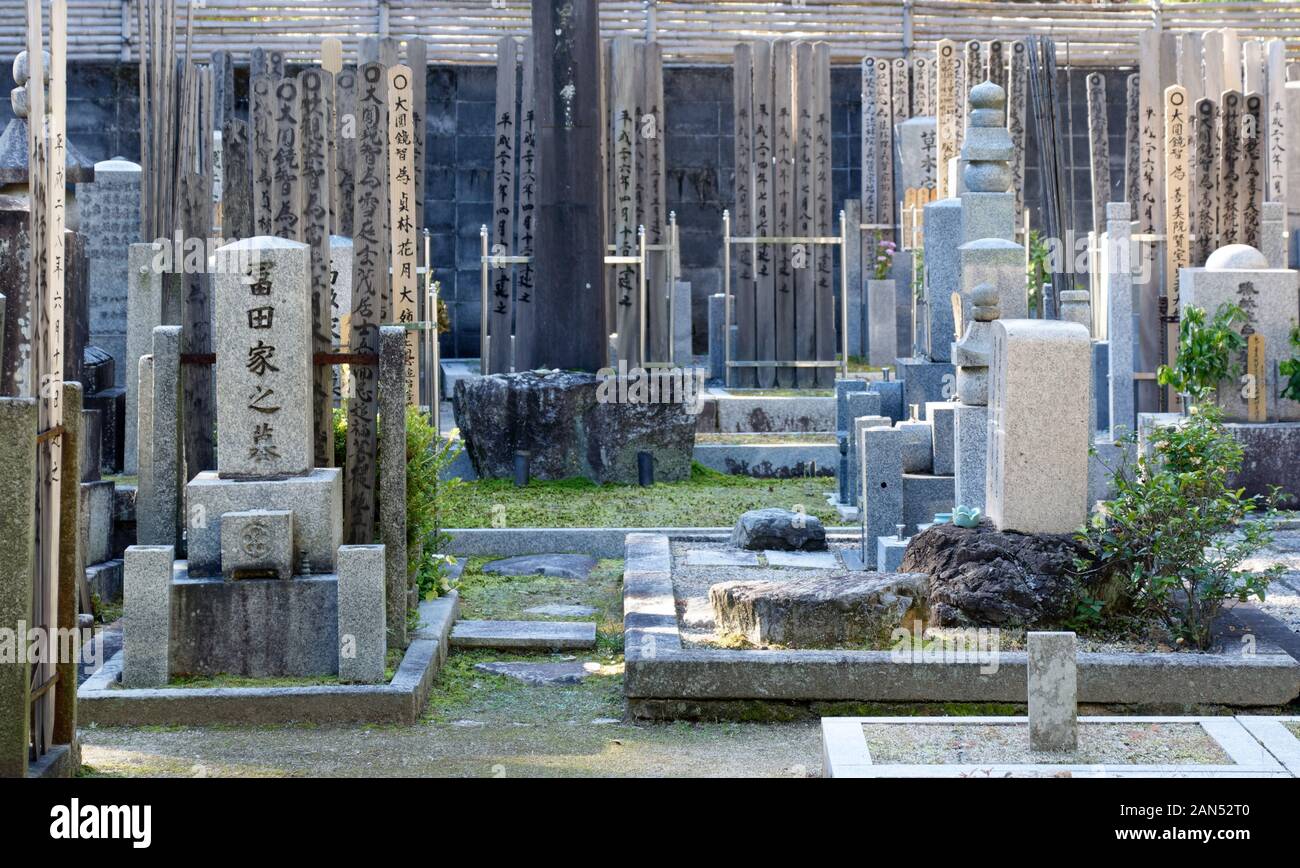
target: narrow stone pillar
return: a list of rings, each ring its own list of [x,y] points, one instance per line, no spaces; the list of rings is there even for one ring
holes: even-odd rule
[[[380,328],[379,390],[381,446],[380,451],[380,527],[385,553],[385,575],[388,639],[395,647],[405,648],[407,644],[406,625],[406,607],[410,578],[408,566],[406,501],[406,329],[394,326]]]
[[[1030,632],[1027,637],[1028,657],[1028,710],[1030,734],[1030,750],[1037,752],[1071,752],[1078,749],[1076,639],[1074,632]]]
[[[136,373],[139,358],[152,352],[152,330],[163,323],[163,275],[152,266],[159,247],[152,242],[132,244],[128,248],[125,353],[126,416],[124,474],[134,474],[139,471],[138,428],[140,392]]]
[[[1109,416],[1111,439],[1135,429],[1134,378],[1133,286],[1131,244],[1131,206],[1126,202],[1107,203],[1107,232],[1105,272],[1108,289],[1107,312],[1107,338],[1109,345]]]
[[[4,556],[0,558],[0,628],[14,631],[16,643],[15,652],[26,645],[26,632],[30,618],[35,560],[35,511],[37,404],[30,398],[0,398],[0,539],[4,540]],[[11,662],[0,662],[0,735],[0,777],[24,777],[27,771],[29,734],[30,668],[24,656]]]
[[[903,520],[902,466],[904,433],[897,428],[875,427],[862,430],[858,447],[861,451],[860,465],[862,477],[861,495],[863,514],[863,529],[865,549],[868,553],[877,552],[877,538],[896,533],[897,527]]]
[[[160,326],[154,329],[152,353],[148,467],[141,467],[137,504],[137,541],[142,545],[178,546],[181,479],[181,391],[180,360],[181,326]]]
[[[347,545],[339,548],[337,561],[338,599],[339,681],[345,683],[374,683],[383,681],[386,655],[385,576],[385,547],[381,545]]]
[[[169,679],[170,641],[170,594],[175,549],[169,545],[137,545],[126,548],[124,556],[123,658],[122,684],[129,688],[165,687]]]

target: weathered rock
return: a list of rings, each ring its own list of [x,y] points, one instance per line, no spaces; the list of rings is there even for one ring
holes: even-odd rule
[[[971,625],[1028,626],[1052,622],[1068,614],[1073,583],[1070,575],[1075,557],[1085,555],[1085,549],[1069,534],[1025,534],[997,531],[985,521],[977,528],[962,528],[949,524],[936,525],[912,538],[899,568],[904,572],[927,574],[930,584],[930,606],[933,622],[941,626]]]
[[[581,683],[594,672],[589,665],[576,661],[552,663],[505,662],[480,663],[475,665],[476,670],[492,674],[501,675],[535,686],[571,685]]]
[[[868,642],[886,636],[902,623],[925,618],[926,576],[899,573],[886,576],[875,574],[853,578],[840,575],[818,576],[782,581],[735,581],[716,584],[709,589],[715,624],[721,630],[742,635],[755,644],[778,644],[796,648],[824,648],[840,644]]]
[[[455,383],[452,407],[472,465],[481,478],[508,478],[514,475],[515,451],[528,451],[530,477],[541,480],[585,477],[598,482],[636,483],[638,451],[649,451],[654,457],[655,477],[659,482],[689,479],[696,421],[688,405],[661,394],[657,402],[617,384],[609,385],[593,374],[553,371],[471,377]]]
[[[579,554],[536,554],[512,557],[489,562],[482,567],[483,573],[515,576],[534,575],[575,579],[587,579],[598,561],[589,555]]]
[[[731,534],[731,545],[750,550],[812,551],[826,549],[825,531],[820,519],[814,516],[778,508],[765,508],[747,511],[737,521]]]

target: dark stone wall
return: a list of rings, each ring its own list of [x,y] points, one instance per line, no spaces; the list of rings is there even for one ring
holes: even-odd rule
[[[490,219],[495,68],[488,66],[442,66],[430,66],[427,79],[426,221],[432,235],[433,262],[453,316],[454,330],[443,338],[443,353],[452,358],[478,355],[480,296],[479,271],[479,228]],[[679,222],[683,277],[692,283],[695,348],[703,353],[707,331],[707,296],[720,291],[722,270],[721,213],[734,204],[731,67],[690,66],[665,69],[667,203]],[[69,74],[69,137],[89,159],[96,161],[118,156],[139,160],[137,71],[135,66],[71,64]],[[860,76],[856,66],[832,69],[833,184],[836,216],[845,198],[857,197],[860,186]],[[1084,72],[1061,72],[1061,87],[1072,95],[1068,109],[1061,107],[1062,122],[1075,132],[1061,143],[1065,159],[1073,142],[1073,211],[1076,225],[1087,231],[1091,202]],[[1107,71],[1113,199],[1123,191],[1124,99],[1126,71]],[[1026,202],[1036,212],[1041,196],[1033,127],[1028,123]],[[236,71],[237,113],[246,112],[247,71]],[[0,92],[7,93],[13,86],[8,67],[0,70]],[[8,99],[0,101],[0,123],[6,123],[11,115]]]

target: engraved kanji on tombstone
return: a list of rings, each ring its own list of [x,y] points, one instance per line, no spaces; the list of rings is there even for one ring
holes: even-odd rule
[[[320,68],[310,68],[301,72],[298,79],[301,98],[299,141],[301,149],[301,200],[300,215],[302,239],[309,247],[312,321],[312,350],[317,353],[330,353],[333,344],[331,318],[329,203],[332,185],[329,169],[328,132],[333,76]],[[314,467],[329,467],[334,465],[332,410],[333,376],[332,366],[314,366],[313,377],[313,445]]]
[[[408,406],[419,405],[419,369],[418,332],[412,328],[417,320],[417,294],[415,204],[415,182],[412,93],[411,68],[399,65],[388,69],[388,138],[389,204],[390,208],[393,318],[396,323],[407,327],[405,343],[406,363],[406,396]]]

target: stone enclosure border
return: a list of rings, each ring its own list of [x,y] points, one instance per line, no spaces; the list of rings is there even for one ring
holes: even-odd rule
[[[749,650],[694,649],[682,646],[671,573],[670,536],[660,533],[632,533],[627,536],[624,584],[625,667],[624,690],[631,715],[642,717],[674,716],[674,704],[698,705],[735,700],[901,702],[1026,702],[1026,652],[1000,652],[995,669],[986,662],[896,662],[889,651]],[[1300,693],[1300,664],[1288,655],[1085,653],[1078,654],[1078,701],[1086,703],[1168,710],[1213,706],[1248,707],[1283,707]]]
[[[1300,738],[1286,727],[1286,723],[1300,724],[1300,715],[1280,716],[1249,716],[1241,715],[1236,718],[1293,776],[1300,777]]]
[[[459,596],[455,593],[419,604],[421,627],[411,634],[411,641],[393,678],[388,684],[329,685],[274,687],[119,689],[111,686],[121,672],[122,652],[118,652],[78,689],[78,709],[81,722],[107,726],[130,725],[200,725],[223,724],[256,725],[296,723],[381,723],[411,725],[418,721],[429,695],[433,679],[447,658],[450,632],[459,612]]]
[[[1078,718],[1080,724],[1098,723],[1117,724],[1198,724],[1232,761],[1227,764],[1160,764],[1156,765],[1011,763],[997,764],[874,764],[863,728],[866,723],[903,726],[946,725],[1006,726],[1028,724],[1028,717],[840,717],[822,718],[823,777],[857,778],[950,777],[974,778],[1029,777],[1167,777],[1196,778],[1245,777],[1290,778],[1296,769],[1279,764],[1276,751],[1254,736],[1245,717],[1086,716]]]

